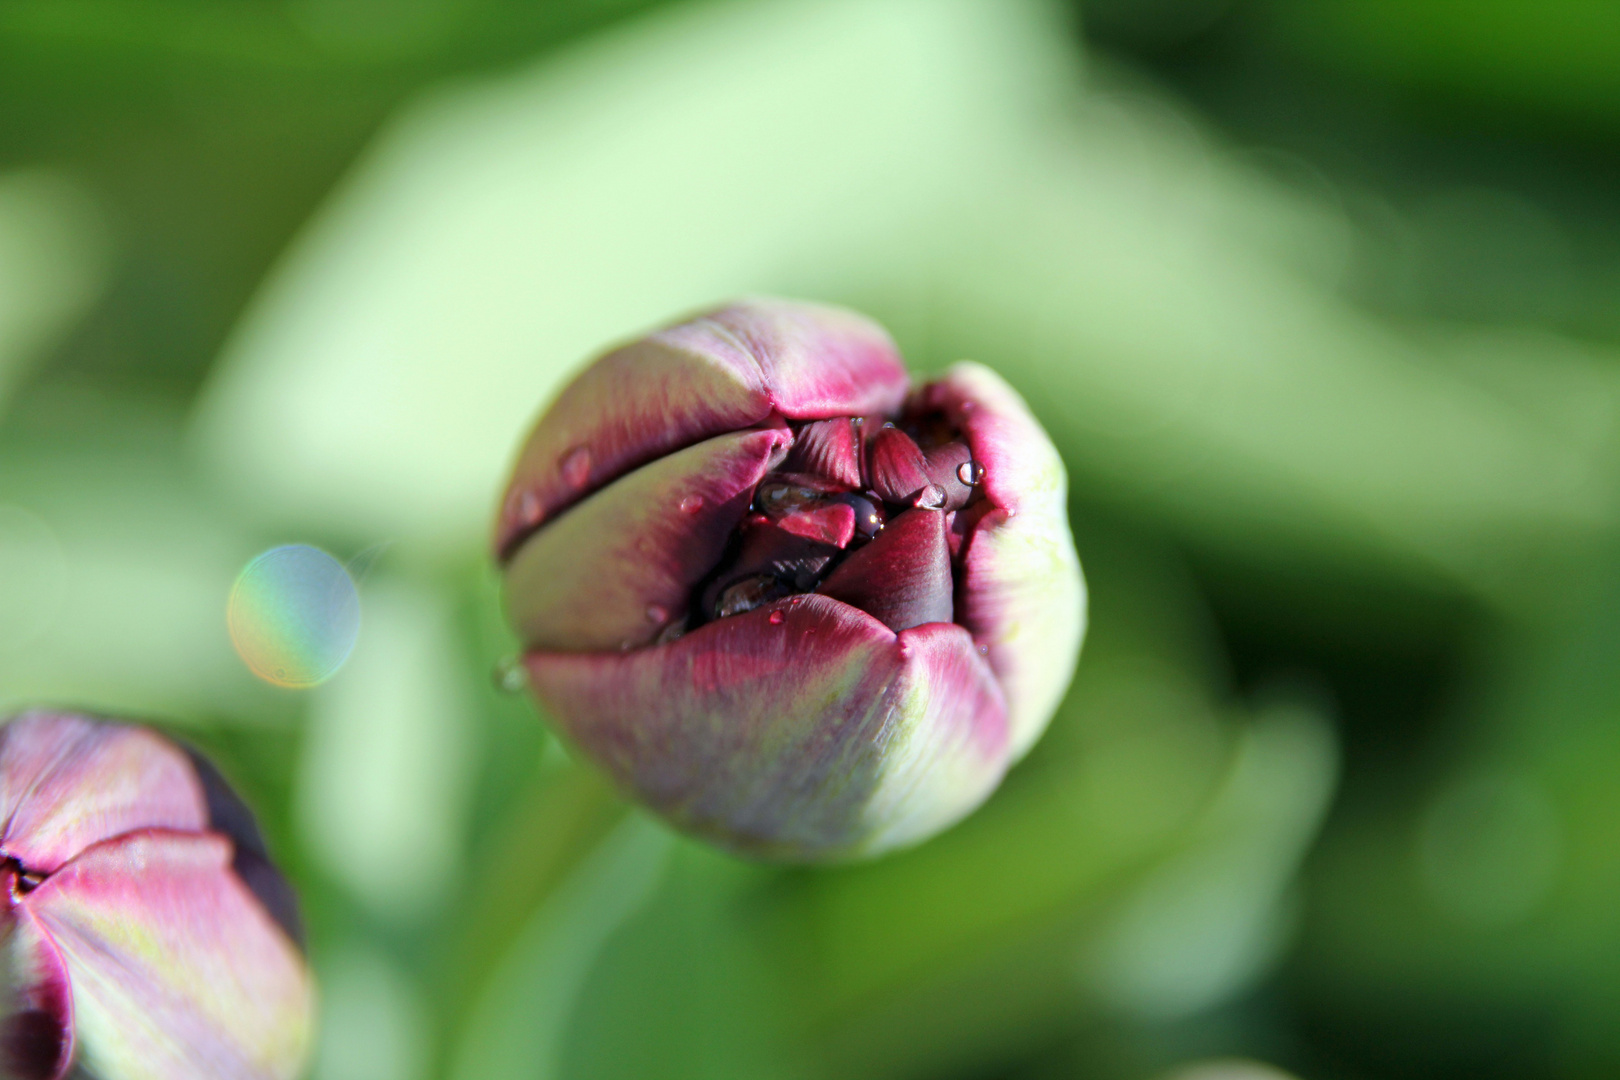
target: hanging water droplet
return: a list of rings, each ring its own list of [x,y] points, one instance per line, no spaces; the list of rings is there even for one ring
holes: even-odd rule
[[[574,448],[565,454],[560,462],[560,470],[564,480],[568,485],[577,490],[585,487],[589,480],[591,461],[589,450],[581,446]]]
[[[668,610],[662,606],[657,604],[650,604],[645,610],[646,617],[649,622],[656,625],[660,625],[667,621],[669,614]]]
[[[940,485],[929,484],[915,498],[913,505],[919,508],[928,509],[938,509],[944,507],[946,500],[946,493]]]
[[[785,620],[785,615],[783,611],[779,610],[775,610],[770,613],[768,617],[769,623],[773,625],[781,625]]]
[[[682,498],[679,504],[679,508],[683,513],[690,514],[695,514],[703,508],[704,504],[704,500],[702,496],[693,494]]]
[[[861,494],[849,492],[832,496],[833,500],[847,504],[854,510],[856,535],[868,540],[876,536],[884,526],[886,518],[880,502]]]
[[[527,686],[528,680],[527,670],[523,665],[520,657],[512,656],[503,659],[497,663],[493,673],[493,681],[498,690],[508,693],[519,693]]]
[[[959,465],[956,471],[959,479],[964,485],[975,486],[981,482],[984,472],[983,467],[975,461],[970,460]]]

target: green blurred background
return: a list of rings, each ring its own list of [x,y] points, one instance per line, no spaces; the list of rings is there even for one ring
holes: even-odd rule
[[[1432,1078],[1620,1076],[1620,104],[1620,6],[1580,1],[1317,0],[1029,0],[0,0],[0,704],[57,703],[155,719],[211,751],[256,807],[303,896],[324,997],[316,1080],[527,1078],[1038,1080]],[[969,355],[997,367],[1024,392],[1066,456],[1093,620],[1078,677],[1046,739],[974,818],[921,848],[866,866],[812,871],[745,864],[669,834],[571,763],[494,673],[512,650],[482,544],[507,455],[558,381],[597,347],[693,308],[751,291],[849,303],[885,322],[920,371]],[[361,586],[363,632],[346,667],[312,691],[260,683],[233,653],[223,614],[233,579],[254,553],[283,542],[317,543],[351,563]]]

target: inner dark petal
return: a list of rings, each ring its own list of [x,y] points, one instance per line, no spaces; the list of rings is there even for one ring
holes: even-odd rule
[[[853,418],[840,417],[805,424],[799,431],[792,448],[783,464],[783,471],[817,475],[849,488],[859,487],[862,483],[860,427]]]
[[[271,917],[301,949],[304,945],[304,933],[295,890],[271,861],[254,815],[210,760],[190,746],[183,746],[204,791],[211,829],[223,833],[232,840],[234,849],[232,871],[259,901]]]
[[[763,478],[721,564],[697,588],[692,610],[695,625],[751,610],[795,594],[817,591],[858,607],[897,631],[926,623],[952,620],[954,587],[953,559],[962,544],[951,528],[955,519],[977,520],[982,498],[979,469],[960,433],[941,412],[909,410],[896,420],[878,416],[813,421],[797,426],[795,443],[779,470]]]
[[[891,503],[939,506],[943,504],[943,491],[934,499],[932,482],[926,471],[924,454],[905,432],[895,427],[885,427],[871,440],[868,457],[869,474],[873,488],[884,500]]]
[[[952,621],[954,584],[947,535],[946,512],[915,508],[898,515],[873,541],[851,554],[815,590],[863,610],[897,632],[927,623]]]
[[[5,1075],[27,1080],[45,1080],[57,1074],[63,1064],[62,1059],[67,1047],[67,1032],[61,1015],[42,1009],[25,1009],[11,1015],[0,1029],[0,1049],[6,1066]]]

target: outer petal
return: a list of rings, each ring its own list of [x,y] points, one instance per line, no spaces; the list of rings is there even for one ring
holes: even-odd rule
[[[25,1080],[55,1080],[68,1070],[73,1053],[73,1010],[68,971],[54,942],[25,904],[19,903],[15,869],[0,870],[0,901],[8,908],[0,918],[0,1008],[0,1075]]]
[[[0,728],[0,813],[5,821],[0,836],[0,852],[34,871],[49,873],[95,842],[141,827],[201,829],[209,823],[205,794],[187,754],[153,731],[98,722],[74,715],[37,712],[24,714]]]
[[[970,362],[954,366],[928,390],[928,402],[943,409],[965,434],[974,459],[983,470],[981,484],[995,508],[979,518],[966,542],[958,585],[957,617],[988,650],[988,658],[1007,696],[1012,758],[1018,760],[1038,739],[1072,678],[1085,625],[1086,591],[1066,514],[1066,477],[1061,458],[1018,394],[990,369]]]
[[[505,557],[523,535],[588,493],[652,459],[713,436],[759,424],[774,411],[789,419],[811,419],[896,410],[906,393],[907,375],[894,345],[881,326],[843,309],[771,299],[739,302],[670,327],[613,350],[592,362],[561,394],[542,417],[520,453],[497,521],[495,547]]]
[[[994,788],[1004,770],[1007,744],[1003,697],[964,629],[935,623],[896,635],[869,616],[829,597],[804,595],[714,622],[670,644],[622,655],[533,653],[526,659],[535,693],[572,740],[631,792],[678,824],[738,850],[766,856],[827,859],[874,853],[926,837],[971,811]]]
[[[784,453],[792,435],[779,427],[722,435],[645,465],[575,506],[527,540],[506,569],[506,594],[509,619],[527,647],[572,651],[629,648],[650,643],[670,621],[684,616],[693,589],[719,562],[731,534],[746,513],[756,484]]]
[[[58,946],[71,974],[80,1056],[95,1075],[143,1080],[292,1080],[303,1068],[311,1033],[313,997],[309,973],[296,947],[231,870],[232,846],[222,835],[146,830],[100,843],[72,861],[23,900]]]

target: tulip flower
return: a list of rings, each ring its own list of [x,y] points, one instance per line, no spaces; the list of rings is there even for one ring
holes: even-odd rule
[[[0,1004],[0,1075],[26,1080],[81,1076],[112,1080],[290,1080],[302,1070],[311,1033],[312,983],[302,952],[293,895],[269,861],[252,816],[206,761],[150,730],[57,713],[31,712],[0,727],[0,883],[5,907],[0,938],[5,994]]]
[[[528,684],[568,741],[630,793],[680,827],[745,854],[817,862],[869,855],[926,838],[974,809],[1041,734],[1071,676],[1084,626],[1084,588],[1065,513],[1065,474],[1059,456],[1018,395],[988,368],[965,362],[914,389],[895,347],[881,327],[847,310],[759,299],[722,308],[609,351],[584,369],[543,415],[519,454],[495,529],[508,615],[523,644]]]

